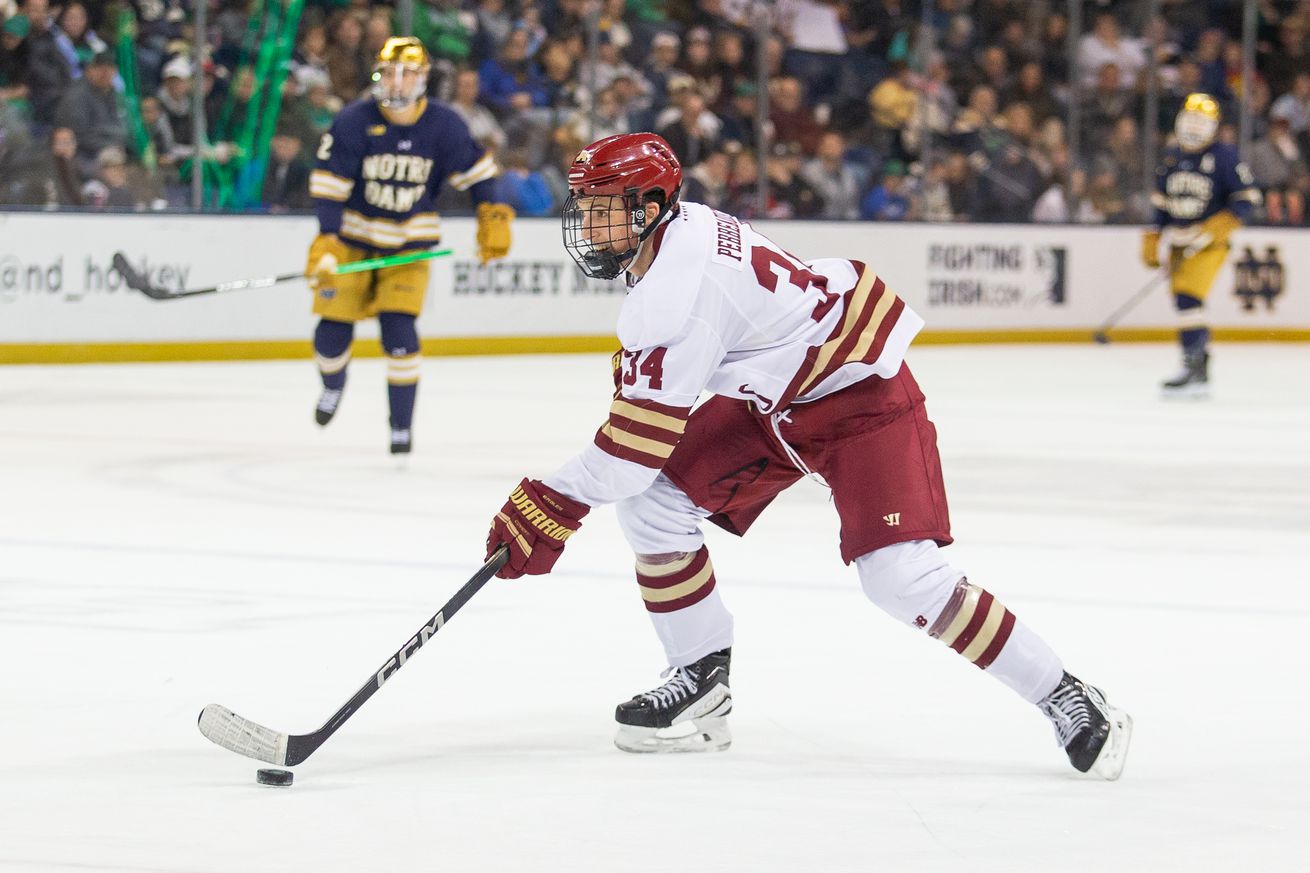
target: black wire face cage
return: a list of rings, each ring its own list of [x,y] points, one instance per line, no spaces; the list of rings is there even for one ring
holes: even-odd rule
[[[630,234],[636,234],[643,239],[645,235],[645,211],[633,194],[622,195],[621,210],[611,212],[604,224],[598,224],[593,220],[600,209],[607,209],[614,204],[616,196],[580,196],[571,192],[562,209],[562,225],[564,246],[583,273],[591,278],[614,279],[622,273],[636,254],[637,246],[616,252],[608,242],[597,245],[591,242],[588,236],[603,227],[607,227],[611,238],[625,239]],[[587,216],[582,206],[582,200],[591,200],[592,216]]]

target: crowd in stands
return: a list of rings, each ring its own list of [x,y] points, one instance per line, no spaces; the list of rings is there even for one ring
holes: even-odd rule
[[[916,0],[433,0],[415,0],[411,27],[433,56],[432,93],[451,104],[502,164],[502,196],[523,215],[554,215],[567,194],[566,169],[582,145],[608,134],[653,129],[671,142],[687,169],[684,197],[749,217],[948,221],[1140,223],[1150,220],[1146,136],[1162,149],[1184,95],[1199,89],[1217,96],[1225,110],[1221,138],[1236,142],[1240,103],[1251,107],[1249,164],[1266,197],[1257,221],[1305,226],[1310,178],[1310,0],[1259,0],[1256,76],[1243,78],[1240,1],[1158,0],[1159,17],[1149,21],[1143,0],[1085,0],[1085,33],[1070,41],[1066,0],[935,0],[926,9]],[[195,151],[192,92],[203,87],[208,138],[201,151],[220,165],[242,149],[233,134],[259,86],[249,52],[250,19],[280,0],[210,0],[206,58],[192,58],[192,4],[183,0],[0,0],[0,204],[109,209],[185,208],[190,202],[190,163]],[[281,89],[281,105],[253,199],[258,209],[277,212],[310,209],[306,180],[319,140],[341,106],[367,92],[373,53],[401,27],[396,8],[367,0],[306,1]],[[758,57],[767,68],[767,148],[757,144]],[[120,66],[121,15],[130,10],[132,71]],[[126,106],[133,90],[146,137],[132,136]],[[1147,118],[1148,75],[1154,65],[1158,87],[1154,116]],[[762,204],[756,192],[761,166],[770,183]],[[769,26],[763,47],[756,43],[762,15]],[[441,206],[458,212],[461,198],[450,194]],[[1080,136],[1070,142],[1071,108]]]

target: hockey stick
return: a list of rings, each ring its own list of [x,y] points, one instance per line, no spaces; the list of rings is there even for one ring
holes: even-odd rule
[[[1108,331],[1119,323],[1119,321],[1151,294],[1161,281],[1171,276],[1172,264],[1169,268],[1161,270],[1137,292],[1107,317],[1100,327],[1093,334],[1093,341],[1098,344],[1109,344]],[[1195,242],[1182,251],[1181,260],[1186,260],[1210,244],[1209,239],[1199,243]]]
[[[283,282],[305,278],[305,274],[300,272],[231,281],[203,288],[174,291],[150,283],[147,277],[133,267],[122,252],[116,252],[112,259],[113,266],[119,273],[128,287],[144,294],[154,300],[171,300],[180,298],[270,286]],[[453,254],[451,249],[435,251],[420,251],[374,258],[339,265],[333,272],[335,276],[406,264]]]
[[[219,704],[210,704],[200,712],[198,723],[201,733],[217,745],[247,757],[277,765],[293,766],[304,761],[334,733],[442,627],[508,560],[508,548],[502,545],[459,591],[412,637],[334,714],[316,732],[300,735],[290,735],[272,730],[240,716]]]
[[[1160,271],[1138,291],[1107,317],[1100,327],[1093,334],[1093,341],[1098,344],[1105,344],[1109,343],[1108,331],[1116,325],[1126,315],[1150,295],[1162,281],[1170,275],[1168,271]]]

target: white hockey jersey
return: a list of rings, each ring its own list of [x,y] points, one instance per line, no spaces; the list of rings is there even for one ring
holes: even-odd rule
[[[629,291],[619,316],[618,335],[623,347],[621,389],[593,443],[544,482],[550,487],[589,506],[617,502],[647,489],[681,438],[693,406],[703,391],[751,401],[762,416],[780,413],[790,404],[812,401],[870,376],[889,378],[898,373],[909,345],[924,323],[861,262],[834,258],[802,262],[738,219],[698,203],[684,203],[650,238],[656,254],[648,271]]]

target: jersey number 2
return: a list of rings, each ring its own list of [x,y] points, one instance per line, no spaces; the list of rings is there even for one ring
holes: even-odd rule
[[[826,289],[827,278],[810,271],[792,257],[761,246],[755,246],[751,252],[751,264],[759,285],[772,293],[776,293],[779,280],[783,279],[803,292],[817,290],[822,296],[810,316],[817,322],[821,322],[841,296]]]

